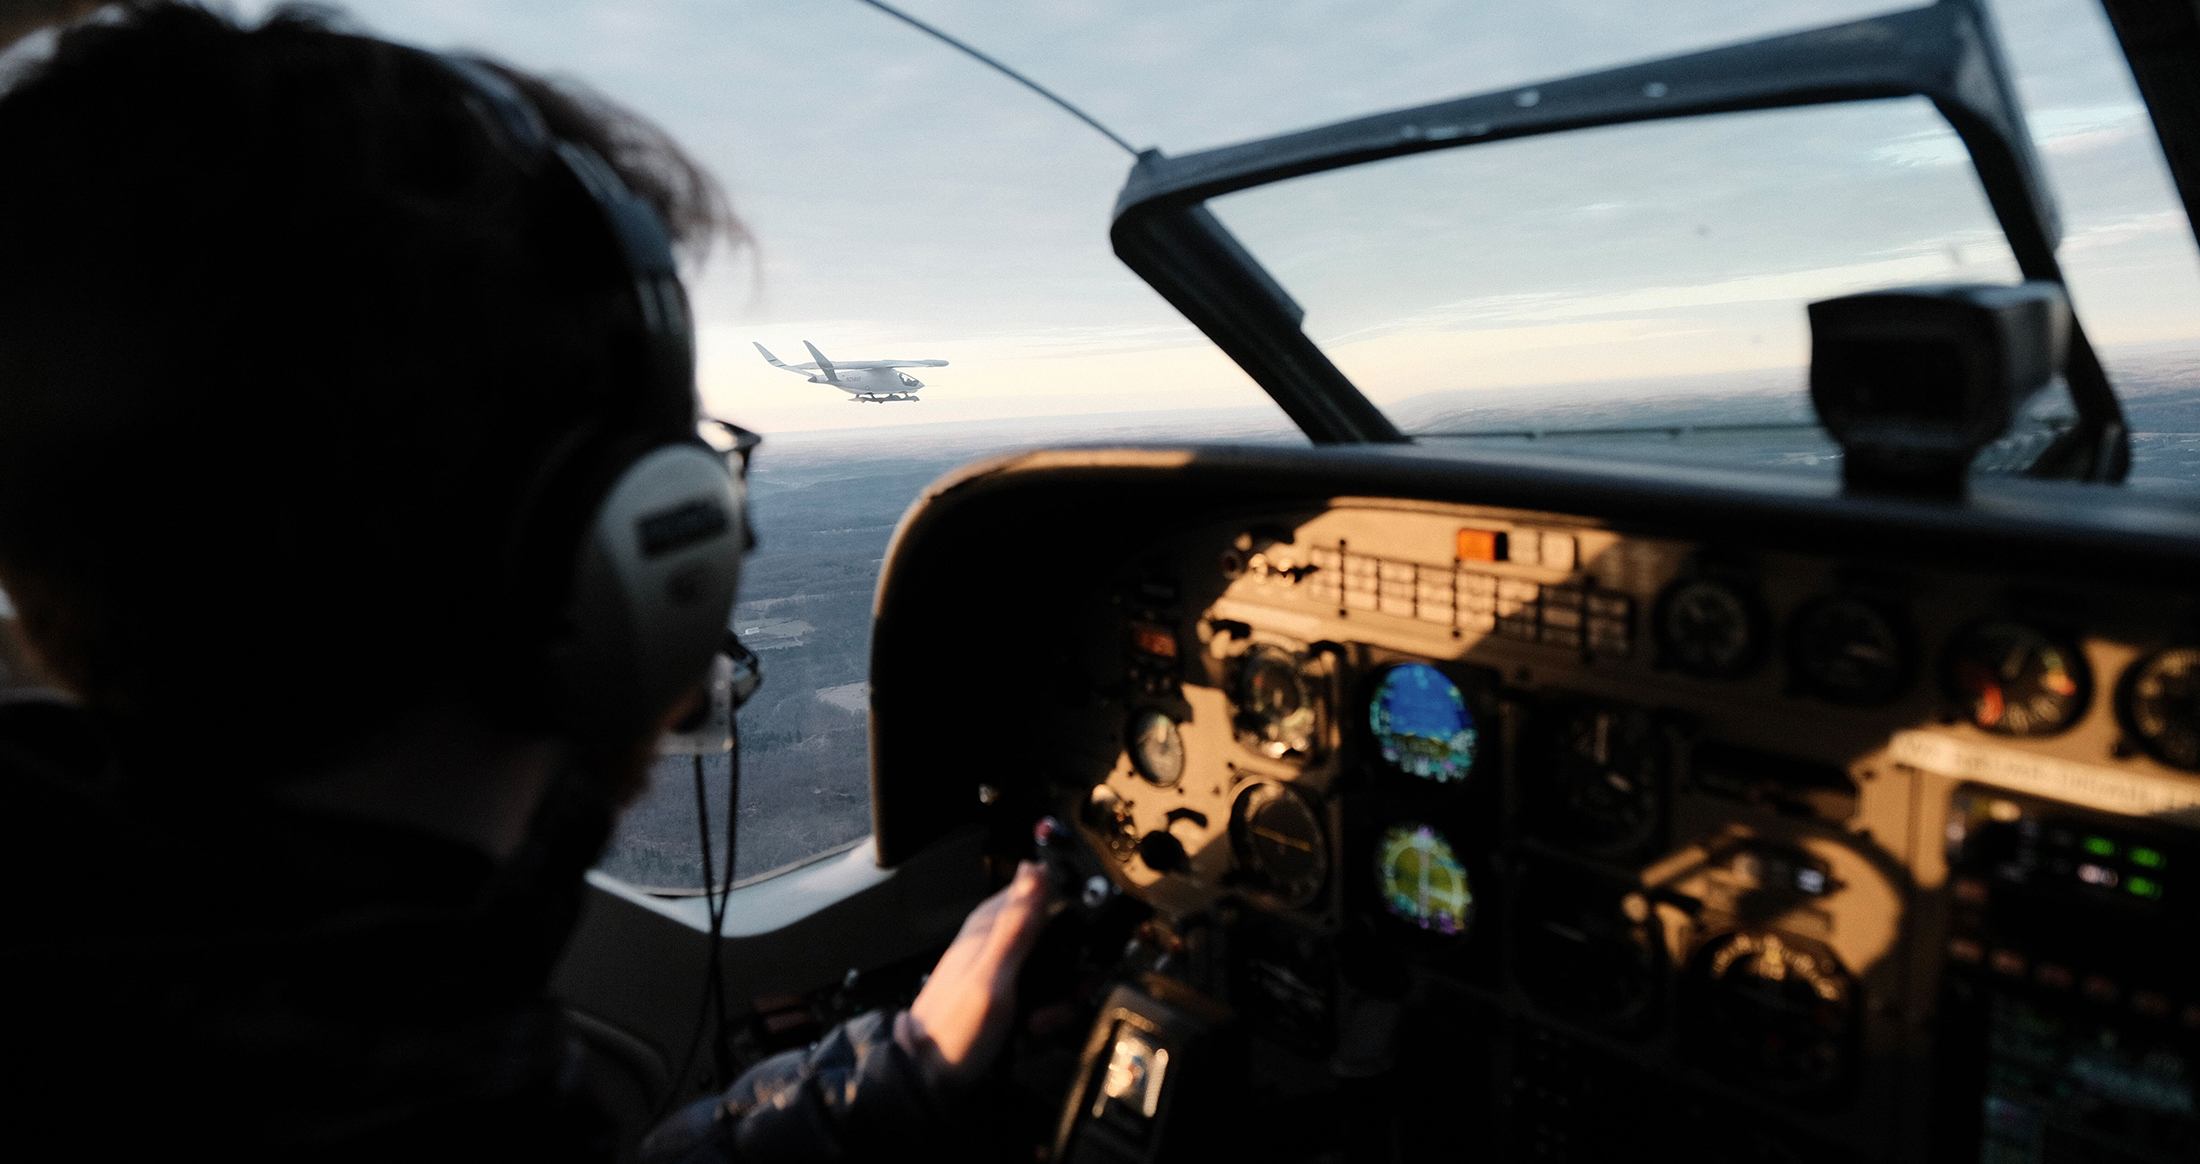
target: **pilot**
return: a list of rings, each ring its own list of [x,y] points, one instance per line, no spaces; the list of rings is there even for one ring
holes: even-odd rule
[[[650,465],[696,465],[691,373],[637,287],[672,272],[665,237],[699,255],[715,237],[744,238],[709,178],[657,129],[584,89],[355,35],[325,12],[286,8],[256,27],[190,5],[150,1],[108,7],[17,62],[0,108],[0,576],[32,661],[56,694],[0,703],[0,787],[6,798],[12,1141],[38,1136],[69,1156],[601,1160],[632,1155],[587,1097],[589,1065],[544,990],[616,811],[642,787],[658,733],[691,709],[699,684],[687,675],[653,702],[583,666],[547,676],[544,641],[634,634],[597,618],[573,548]],[[1005,1041],[1016,973],[1049,905],[1044,877],[1031,865],[972,914],[909,1010],[860,1016],[671,1119],[639,1149],[646,1159],[895,1157],[954,1135],[952,1119]],[[723,510],[708,508],[674,537],[729,537]],[[696,585],[732,588],[738,546]],[[628,694],[615,713],[584,697],[594,683]],[[724,628],[722,603],[691,675],[699,677]]]

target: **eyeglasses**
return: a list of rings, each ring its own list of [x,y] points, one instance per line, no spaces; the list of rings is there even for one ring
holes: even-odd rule
[[[706,416],[698,425],[700,435],[724,456],[729,470],[736,478],[745,482],[753,450],[763,441],[760,435],[728,421]],[[728,702],[733,710],[737,710],[747,702],[762,683],[760,659],[729,628],[720,652],[731,662],[730,674],[726,677]],[[744,519],[748,550],[756,546],[753,526]],[[719,440],[711,440],[706,426],[715,426]],[[730,447],[722,447],[721,441],[730,441]]]
[[[728,421],[712,417],[704,417],[697,427],[716,426],[723,438],[731,441],[731,447],[721,448],[718,441],[705,439],[726,457],[728,466],[737,478],[745,480],[753,451],[764,439],[758,434]]]

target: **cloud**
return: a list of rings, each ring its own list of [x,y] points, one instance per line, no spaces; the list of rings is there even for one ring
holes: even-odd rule
[[[2174,250],[2178,241],[2191,239],[2189,221],[2183,213],[2174,209],[2127,215],[2104,221],[2094,221],[2075,233],[2066,235],[2060,253],[2065,258],[2140,241],[2152,242],[2163,246],[2164,250]]]
[[[2074,155],[2126,140],[2143,132],[2147,124],[2144,108],[2135,104],[2119,103],[2080,107],[2037,110],[2027,114],[2027,124],[2037,149],[2052,155]],[[1873,152],[1874,161],[1906,167],[1968,164],[1969,153],[1951,128],[1908,134],[1887,143]]]
[[[1602,319],[1615,327],[1583,330],[1545,329],[1537,334],[1577,336],[1580,344],[1615,342],[1645,319],[1668,316],[1687,309],[1752,305],[1799,306],[1811,300],[1873,288],[1960,278],[1975,280],[2012,279],[2017,275],[2004,247],[1995,255],[1992,238],[1983,236],[1969,241],[1988,244],[1987,254],[1968,264],[1948,249],[1923,250],[1839,266],[1799,269],[1690,284],[1676,284],[1594,294],[1551,292],[1490,296],[1448,303],[1389,322],[1323,338],[1324,347],[1341,349],[1390,335],[1467,330],[1478,335],[1523,334],[1517,326]]]

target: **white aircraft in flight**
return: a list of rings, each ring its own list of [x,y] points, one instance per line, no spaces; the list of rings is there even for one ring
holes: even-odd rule
[[[804,345],[815,362],[791,365],[783,363],[759,343],[753,345],[772,366],[806,376],[810,382],[831,385],[849,393],[853,400],[875,402],[916,401],[915,393],[924,386],[922,381],[898,370],[907,367],[942,367],[948,363],[943,360],[879,360],[835,362],[828,359],[813,345],[804,340]]]

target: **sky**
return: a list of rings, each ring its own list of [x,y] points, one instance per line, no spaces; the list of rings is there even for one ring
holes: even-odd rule
[[[715,255],[692,275],[706,407],[764,432],[1167,410],[1273,409],[1258,389],[1111,254],[1106,225],[1131,160],[1113,144],[1005,78],[853,0],[358,0],[343,7],[371,32],[432,47],[469,49],[590,85],[663,125],[719,178],[758,243],[750,253]],[[1921,103],[1878,103],[1603,130],[1426,155],[1234,195],[1215,209],[1309,310],[1306,328],[1379,403],[1447,389],[1604,381],[1620,376],[1800,367],[1803,303],[1823,294],[1939,278],[2009,279],[2006,255],[1952,133]],[[1855,0],[1512,0],[908,0],[906,8],[1046,83],[1136,144],[1181,153],[1364,114],[1832,22],[1889,8]],[[2100,345],[2200,339],[2200,261],[2134,90],[2093,0],[1995,0],[1996,11],[2066,224],[2065,260],[2080,314]],[[764,364],[753,342],[793,362],[807,340],[839,359],[940,358],[919,404],[863,405]]]

